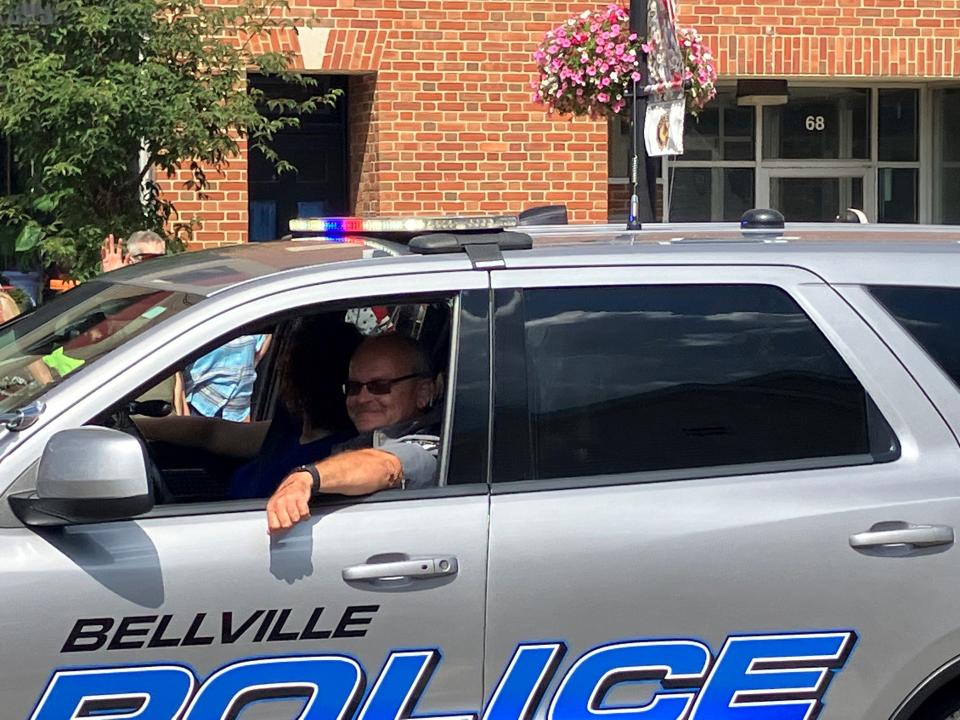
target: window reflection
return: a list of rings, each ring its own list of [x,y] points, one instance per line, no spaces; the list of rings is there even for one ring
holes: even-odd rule
[[[949,88],[934,93],[934,177],[933,181],[934,201],[934,222],[945,223],[960,223],[960,134],[956,130],[956,118],[960,116],[960,88]]]
[[[714,220],[738,221],[743,213],[754,206],[754,170],[750,168],[703,168],[676,166],[671,169],[670,219],[674,222],[702,222]]]
[[[918,170],[914,168],[880,168],[878,176],[878,222],[895,223],[910,223],[917,222],[918,216]]]
[[[697,118],[687,117],[684,130],[684,154],[676,159],[685,161],[706,160],[752,160],[754,156],[754,109],[748,106],[744,107],[737,106],[734,92],[731,90],[721,91]]]
[[[866,394],[834,349],[784,291],[768,286],[732,285],[675,286],[540,289],[525,291],[526,376],[537,477],[545,478],[859,454],[870,452]]]
[[[880,88],[879,93],[878,130],[878,157],[880,161],[918,161],[918,115],[919,93],[916,89],[890,89]]]
[[[764,132],[763,145],[763,157],[773,159],[868,159],[870,155],[869,89],[801,88],[791,88],[789,104],[781,106],[770,106],[763,109]]]

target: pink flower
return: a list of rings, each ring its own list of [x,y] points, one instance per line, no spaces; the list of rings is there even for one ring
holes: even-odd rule
[[[622,3],[608,0],[609,4],[602,10],[586,10],[547,33],[532,57],[539,70],[538,79],[532,82],[532,101],[542,103],[549,113],[568,114],[598,118],[621,112],[626,106],[625,94],[631,82],[652,82],[665,89],[672,72],[663,77],[656,73],[648,80],[640,70],[641,52],[645,53],[658,63],[664,62],[658,41],[646,37],[643,41],[628,29],[629,16]],[[693,84],[685,90],[687,111],[697,114],[716,93],[713,84],[716,78],[716,68],[710,62],[713,58],[697,33],[690,28],[679,28],[677,34],[683,60],[681,72],[676,73],[676,79],[687,77]]]

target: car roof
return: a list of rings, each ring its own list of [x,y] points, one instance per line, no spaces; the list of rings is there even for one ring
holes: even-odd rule
[[[831,283],[949,286],[960,285],[960,226],[938,225],[819,223],[787,223],[782,230],[744,230],[736,223],[703,223],[699,224],[651,225],[638,232],[628,232],[616,225],[595,226],[589,234],[577,233],[574,226],[529,228],[535,242],[533,251],[508,255],[506,263],[510,268],[605,265],[622,262],[662,265],[779,265],[803,267]]]
[[[617,263],[682,264],[794,265],[804,267],[831,282],[949,285],[960,283],[960,227],[939,225],[864,225],[840,223],[787,223],[783,230],[744,231],[735,223],[702,223],[698,224],[650,224],[637,231],[627,231],[623,225],[526,226],[515,229],[531,236],[533,249],[503,251],[505,265],[511,268],[563,266],[599,266]],[[101,279],[207,296],[284,272],[296,276],[333,264],[395,262],[426,270],[451,263],[461,266],[467,261],[463,252],[426,256],[414,255],[404,245],[366,237],[250,243],[172,255],[111,272]]]
[[[329,264],[362,259],[366,248],[361,244],[355,243],[316,241],[248,243],[168,255],[114,271],[97,278],[105,281],[166,289],[200,295],[210,295],[257,279],[300,268],[312,268]]]

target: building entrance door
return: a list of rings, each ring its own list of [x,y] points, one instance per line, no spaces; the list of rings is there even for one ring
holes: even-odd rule
[[[874,175],[865,168],[834,168],[781,168],[761,169],[758,188],[757,206],[773,208],[781,212],[786,220],[793,222],[832,222],[844,210],[850,208],[863,209],[870,221],[874,221],[875,195]]]
[[[319,104],[314,112],[299,115],[299,126],[280,128],[268,144],[279,159],[291,164],[296,170],[277,172],[275,162],[256,149],[250,148],[248,171],[249,210],[248,220],[250,241],[274,240],[289,233],[289,220],[300,217],[346,215],[349,211],[346,80],[337,76],[318,77],[318,86],[305,88],[261,76],[253,76],[250,83],[264,92],[266,98],[291,98],[303,100],[335,88],[342,92],[333,106]],[[282,108],[271,108],[265,105],[262,111],[269,117],[280,117],[285,113]]]

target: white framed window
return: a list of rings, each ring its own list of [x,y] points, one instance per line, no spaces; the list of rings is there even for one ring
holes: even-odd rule
[[[872,222],[949,222],[960,203],[960,140],[953,137],[946,119],[960,111],[960,87],[933,92],[926,86],[889,83],[884,84],[832,86],[791,80],[789,103],[778,106],[737,106],[735,86],[723,86],[698,119],[687,117],[684,155],[664,158],[660,181],[663,193],[663,221],[737,221],[744,210],[754,207],[773,207],[794,221],[829,221],[847,207],[862,209]],[[627,120],[616,119],[611,124],[623,133],[620,143],[611,131],[609,164],[611,184],[626,183]]]

